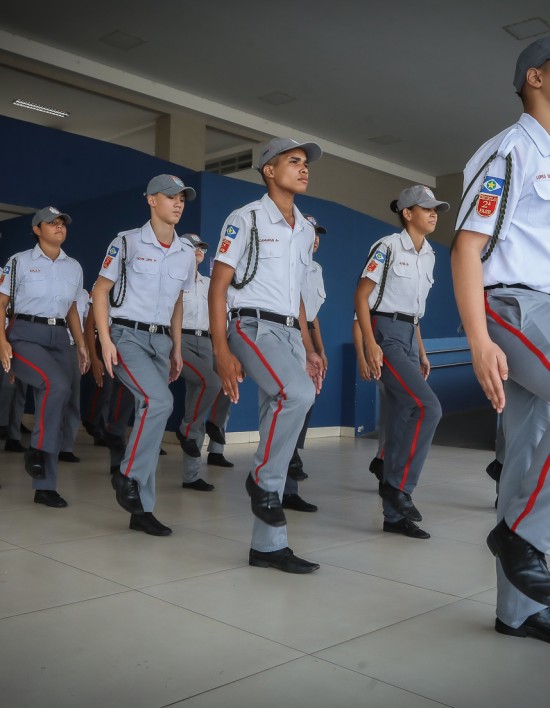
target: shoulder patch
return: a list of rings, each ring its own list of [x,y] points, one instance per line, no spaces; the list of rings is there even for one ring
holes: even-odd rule
[[[231,245],[231,241],[229,239],[225,238],[224,238],[221,244],[219,249],[219,253],[226,253]]]
[[[119,251],[119,247],[112,246],[109,248],[108,255],[109,256],[113,258],[117,256]]]
[[[480,192],[486,194],[491,194],[495,196],[501,196],[503,191],[504,183],[504,179],[487,176],[482,185]]]
[[[386,254],[382,251],[378,249],[375,253],[373,257],[373,261],[374,260],[381,264],[385,263],[386,259]]]
[[[228,225],[226,229],[225,236],[225,237],[229,238],[234,239],[238,233],[239,229],[239,228],[233,225]]]

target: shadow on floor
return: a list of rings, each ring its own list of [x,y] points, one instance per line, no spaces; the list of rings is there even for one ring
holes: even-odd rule
[[[446,415],[441,420],[434,436],[433,444],[483,450],[494,450],[497,421],[497,414],[492,408],[484,407],[484,408]]]

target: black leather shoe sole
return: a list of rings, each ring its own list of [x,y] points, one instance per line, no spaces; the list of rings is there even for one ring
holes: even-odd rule
[[[256,567],[271,567],[285,572],[297,574],[305,574],[313,572],[320,568],[319,564],[310,562],[300,558],[294,555],[291,549],[287,548],[278,551],[263,553],[250,548],[249,557],[249,565]]]
[[[205,426],[206,433],[212,441],[222,445],[226,445],[226,440],[224,432],[220,428],[210,421],[206,421]]]
[[[139,487],[136,481],[119,472],[111,475],[111,484],[116,493],[116,499],[118,504],[125,510],[132,514],[140,514],[144,513],[143,507],[139,495]]]
[[[35,490],[34,502],[38,504],[42,504],[54,508],[64,508],[68,505],[66,501],[56,492],[52,490]]]
[[[383,521],[383,531],[403,535],[410,538],[421,539],[430,539],[430,534],[421,529],[418,525],[409,519],[405,518],[396,522]]]
[[[35,479],[45,479],[46,475],[45,471],[44,458],[43,452],[33,448],[29,448],[25,453],[24,461],[25,463],[25,469],[30,476]]]
[[[278,527],[286,525],[286,519],[279,496],[276,492],[269,492],[264,490],[255,483],[250,473],[245,484],[245,488],[251,499],[251,507],[253,514],[266,523],[271,526]]]
[[[151,512],[147,512],[137,515],[132,513],[129,525],[130,530],[141,531],[149,535],[158,536],[167,536],[172,534],[172,529],[164,525],[155,518]]]
[[[207,457],[207,464],[210,465],[228,468],[233,468],[234,464],[226,459],[223,454],[219,453],[209,453]]]
[[[417,522],[422,521],[422,517],[420,513],[413,503],[410,495],[384,482],[380,490],[382,498],[388,502],[398,514],[411,520]]]

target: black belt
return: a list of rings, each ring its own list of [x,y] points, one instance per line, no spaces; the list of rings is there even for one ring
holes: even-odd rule
[[[189,329],[183,329],[182,327],[182,331],[181,329],[182,334],[193,335],[199,337],[206,337],[210,338],[211,334],[207,331],[198,329],[197,330]]]
[[[136,321],[133,321],[122,318],[112,318],[112,324],[116,324],[151,333],[152,334],[160,333],[161,334],[170,335],[170,328],[167,326],[154,324],[144,323]]]
[[[16,314],[15,319],[38,323],[45,324],[52,326],[56,325],[59,326],[67,327],[66,320],[62,318],[50,317],[52,318],[36,316],[25,314]]]
[[[378,311],[372,311],[371,316],[391,318],[392,319],[402,321],[416,325],[418,325],[420,318],[419,316],[415,316],[399,313],[389,313]]]
[[[238,308],[230,310],[231,318],[236,317],[252,317],[258,319],[265,320],[277,323],[282,324],[288,327],[293,327],[299,330],[300,326],[298,318],[293,316],[280,315],[278,314],[266,311],[249,308]]]
[[[485,291],[502,288],[516,288],[528,290],[535,291],[534,289],[530,287],[520,283],[512,284],[508,285],[506,284],[499,283],[484,287]]]

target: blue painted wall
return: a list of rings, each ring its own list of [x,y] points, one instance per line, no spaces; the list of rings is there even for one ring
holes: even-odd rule
[[[92,286],[109,242],[118,231],[139,226],[147,220],[149,211],[142,193],[150,177],[163,172],[177,174],[198,191],[198,199],[187,205],[178,232],[197,231],[215,250],[223,222],[230,211],[261,196],[265,190],[260,186],[208,173],[198,173],[132,150],[10,119],[0,117],[0,153],[3,157],[3,168],[0,172],[0,202],[39,208],[50,203],[69,212],[73,218],[68,234],[65,251],[82,263],[87,289]],[[298,207],[304,212],[313,214],[329,232],[322,239],[316,258],[323,268],[327,298],[319,316],[329,364],[327,379],[312,416],[311,426],[354,426],[356,419],[356,363],[350,343],[355,286],[371,245],[379,238],[396,230],[395,226],[331,202],[305,196],[297,198]],[[422,334],[425,339],[456,337],[459,319],[453,299],[448,248],[434,243],[436,253],[435,284],[430,294],[426,315],[422,322]],[[3,264],[11,254],[34,245],[30,224],[32,217],[21,217],[1,223],[0,260]],[[251,381],[244,381],[240,402],[232,411],[229,430],[257,430],[257,390]],[[453,400],[453,390],[458,383],[461,391],[460,405],[466,408],[476,399],[476,385],[469,367],[459,377],[452,371],[444,375],[440,387],[445,400]],[[183,411],[183,384],[174,385],[175,409],[168,427],[174,429]],[[315,169],[313,165],[311,179],[315,182]]]

